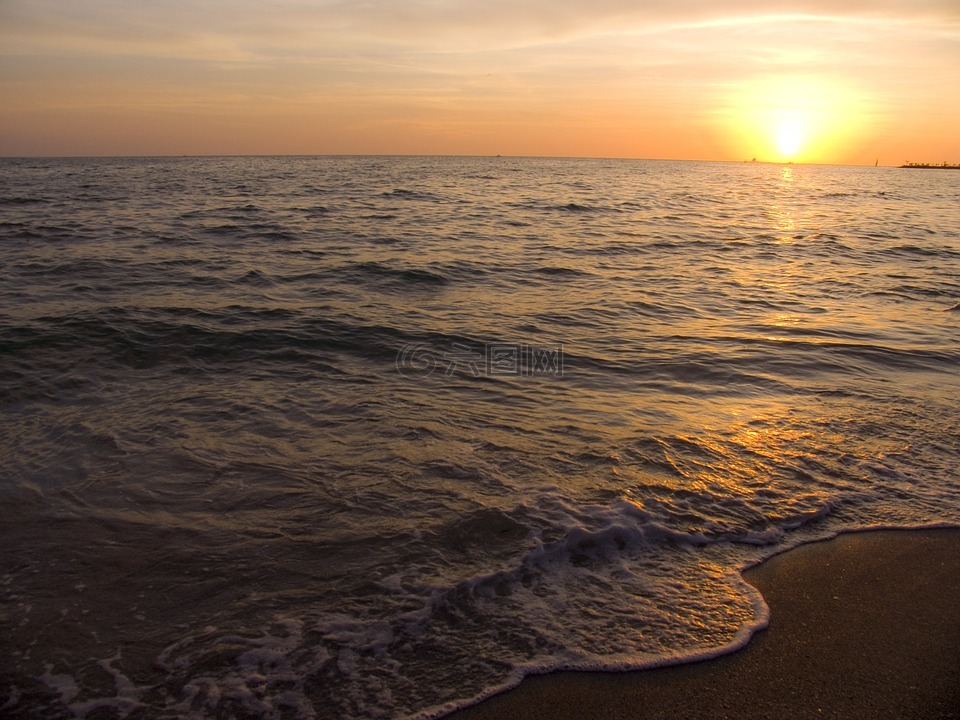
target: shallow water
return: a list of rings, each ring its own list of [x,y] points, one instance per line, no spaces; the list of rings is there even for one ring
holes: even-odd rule
[[[6,661],[0,671],[0,709],[14,717],[404,717],[437,714],[517,682],[524,673],[562,667],[625,669],[715,653],[745,641],[765,611],[736,569],[799,542],[855,527],[960,523],[960,176],[893,169],[676,162],[478,158],[283,158],[0,160],[0,425],[2,429],[0,619]]]

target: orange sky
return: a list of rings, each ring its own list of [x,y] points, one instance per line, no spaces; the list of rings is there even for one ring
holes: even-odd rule
[[[544,155],[820,162],[857,164],[960,161],[960,0],[925,0],[764,2],[753,0],[285,0],[0,0],[0,155],[284,154],[375,153]]]

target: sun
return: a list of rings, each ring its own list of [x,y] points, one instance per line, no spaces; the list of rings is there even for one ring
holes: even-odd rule
[[[804,120],[797,113],[784,113],[785,116],[775,120],[774,137],[777,150],[783,159],[792,160],[796,158],[802,149],[809,129],[805,126]]]
[[[773,94],[771,104],[761,112],[759,120],[761,132],[769,138],[769,159],[778,162],[791,162],[799,160],[807,160],[816,150],[816,146],[823,140],[825,121],[827,110],[822,103],[815,101],[815,96],[809,88],[795,89],[777,96]]]
[[[837,162],[862,126],[861,109],[864,105],[855,90],[825,77],[788,75],[765,75],[746,79],[729,87],[719,114],[733,157],[752,158],[773,162]]]

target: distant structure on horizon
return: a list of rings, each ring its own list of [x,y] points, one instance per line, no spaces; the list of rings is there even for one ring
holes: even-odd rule
[[[950,164],[946,162],[941,164],[919,163],[907,162],[900,166],[900,168],[922,169],[949,169],[960,170],[960,164]]]

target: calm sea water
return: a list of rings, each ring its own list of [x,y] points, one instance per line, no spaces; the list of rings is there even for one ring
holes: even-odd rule
[[[741,645],[766,618],[765,607],[737,570],[796,543],[854,528],[960,523],[960,173],[888,169],[672,162],[481,158],[274,158],[1,160],[0,165],[0,532],[0,709],[8,717],[238,717],[393,718],[434,716],[517,682],[524,674],[563,667],[623,669],[710,655]]]

